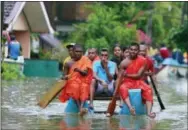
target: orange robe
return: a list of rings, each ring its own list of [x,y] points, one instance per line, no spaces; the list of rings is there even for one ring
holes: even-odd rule
[[[92,62],[92,65],[95,61],[100,60],[100,57],[98,56],[96,56]]]
[[[146,67],[146,71],[152,71],[150,72],[155,73],[154,68],[154,63],[152,59],[153,58],[151,58],[147,56],[148,57],[145,57],[147,65]],[[146,81],[147,81],[147,76],[143,76],[143,80]]]
[[[124,78],[123,81],[123,83],[121,84],[119,92],[120,92],[120,95],[123,99],[124,100],[127,98],[129,93],[128,92],[129,89],[141,89],[142,98],[145,104],[145,101],[151,101],[153,104],[153,95],[151,87],[150,87],[141,79]],[[139,69],[143,66],[146,61],[145,57],[139,56],[134,60],[132,61],[125,71],[126,71],[127,74],[134,74],[138,73]]]
[[[82,58],[78,61],[75,62],[72,66],[69,71],[69,74],[71,74],[71,77],[68,79],[66,84],[59,97],[60,101],[65,102],[70,98],[74,98],[72,99],[77,100],[83,101],[87,100],[89,96],[90,89],[89,89],[93,74],[92,72],[92,68],[91,61],[86,56],[82,56]],[[78,68],[82,70],[86,70],[88,67],[88,74],[87,76],[83,76],[78,72],[74,72],[75,67],[76,68]]]

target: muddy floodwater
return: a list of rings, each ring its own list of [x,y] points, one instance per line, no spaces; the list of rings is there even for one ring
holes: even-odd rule
[[[104,113],[89,114],[83,117],[81,117],[76,114],[65,114],[64,109],[66,105],[61,103],[56,99],[51,103],[49,105],[46,109],[42,109],[37,106],[37,100],[54,84],[57,79],[51,78],[29,78],[23,81],[2,81],[1,86],[1,129],[4,130],[128,130],[142,130],[146,129],[161,130],[187,130],[187,82],[186,78],[177,79],[177,78],[161,81],[157,84],[159,93],[166,108],[164,111],[160,111],[160,107],[156,97],[154,94],[154,105],[153,109],[157,114],[156,118],[153,120],[148,119],[146,116],[124,116],[116,115],[111,118],[107,118]],[[100,111],[105,111],[108,105],[109,101],[94,101],[94,106]],[[117,105],[116,110],[118,113],[119,108]]]

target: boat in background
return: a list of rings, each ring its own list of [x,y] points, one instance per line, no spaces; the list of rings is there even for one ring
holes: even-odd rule
[[[163,80],[167,78],[167,77],[172,78],[172,77],[176,78],[174,77],[179,78],[187,78],[188,74],[188,65],[186,64],[180,64],[175,60],[171,58],[169,58],[165,59],[162,63],[162,69],[155,75],[157,75],[157,79],[159,80]]]

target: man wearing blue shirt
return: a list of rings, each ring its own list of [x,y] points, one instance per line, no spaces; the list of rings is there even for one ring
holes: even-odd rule
[[[18,56],[22,55],[21,54],[22,49],[20,43],[17,41],[15,36],[13,35],[11,35],[11,40],[9,44],[8,45],[8,49],[9,53],[8,57],[12,59],[17,60]]]
[[[113,77],[114,77],[117,66],[116,63],[109,60],[108,59],[108,49],[104,48],[101,51],[100,60],[94,62],[93,65],[93,74],[94,74],[90,89],[90,108],[93,108],[93,99],[94,93],[96,94],[100,94],[104,92],[108,92],[107,93],[110,97],[113,93],[114,89],[114,82]],[[97,86],[97,88],[94,87]],[[96,93],[95,91],[96,89]]]

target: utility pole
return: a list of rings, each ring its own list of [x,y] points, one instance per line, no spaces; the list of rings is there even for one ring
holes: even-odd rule
[[[181,25],[185,24],[184,23],[184,19],[185,13],[186,7],[185,9],[186,5],[186,2],[182,2],[182,12],[181,21]]]
[[[4,28],[4,19],[3,21],[4,15],[4,1],[1,1],[1,33]]]
[[[154,1],[151,1],[150,4],[150,12],[147,25],[146,33],[152,40],[152,18],[154,6]]]

